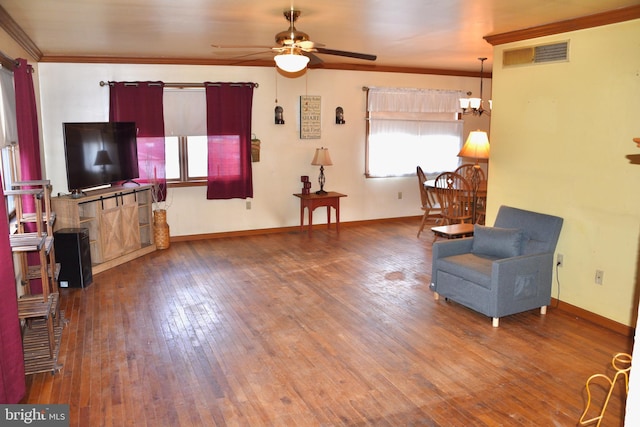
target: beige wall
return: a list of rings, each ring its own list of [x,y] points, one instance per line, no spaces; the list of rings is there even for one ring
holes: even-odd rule
[[[493,87],[494,108],[491,126],[491,153],[489,176],[488,214],[490,223],[501,203],[562,216],[565,220],[557,251],[564,255],[564,266],[558,271],[559,289],[554,277],[554,296],[558,294],[561,300],[630,326],[635,324],[638,281],[637,274],[640,219],[640,165],[631,165],[625,156],[640,153],[631,138],[640,136],[640,20],[628,22],[500,46],[494,50]],[[569,61],[551,64],[510,67],[501,67],[502,50],[569,39]],[[604,285],[595,285],[595,270],[604,270]]]

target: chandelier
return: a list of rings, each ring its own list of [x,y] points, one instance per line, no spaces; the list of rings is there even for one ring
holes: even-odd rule
[[[480,74],[480,98],[459,98],[460,106],[462,110],[462,114],[471,114],[479,116],[483,114],[490,115],[490,111],[492,108],[492,101],[490,100],[488,101],[489,107],[489,111],[485,110],[483,104],[483,67],[484,61],[488,58],[482,57],[477,59],[481,61]],[[471,95],[473,92],[467,92],[467,95]]]

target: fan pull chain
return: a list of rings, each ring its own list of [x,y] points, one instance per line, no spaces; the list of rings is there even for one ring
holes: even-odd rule
[[[278,102],[278,73],[276,68],[274,66],[275,80],[275,103],[277,106]]]

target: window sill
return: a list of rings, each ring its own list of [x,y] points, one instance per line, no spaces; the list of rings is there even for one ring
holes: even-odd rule
[[[204,186],[208,185],[206,180],[202,180],[200,181],[190,181],[170,182],[172,181],[167,182],[167,187],[170,188],[196,187]]]

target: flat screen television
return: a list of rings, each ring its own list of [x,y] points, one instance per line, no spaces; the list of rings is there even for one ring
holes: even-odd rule
[[[139,177],[136,136],[136,126],[134,122],[89,122],[85,123],[63,123],[68,189],[74,194],[79,194],[83,190],[114,183],[133,180]]]

